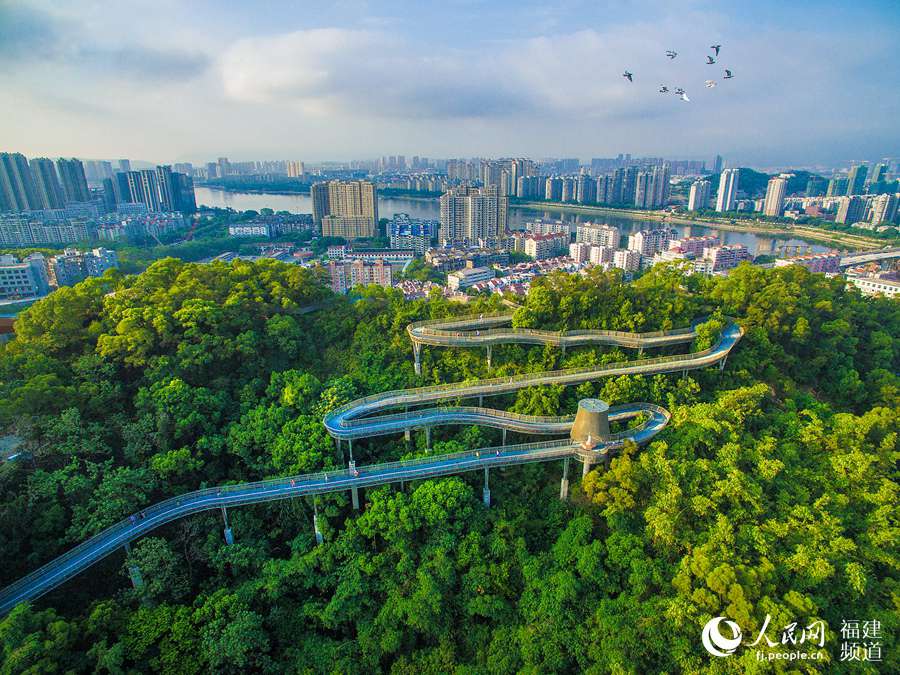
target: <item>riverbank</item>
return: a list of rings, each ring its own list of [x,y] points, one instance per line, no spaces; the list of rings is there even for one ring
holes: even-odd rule
[[[523,208],[531,210],[550,210],[587,215],[608,215],[637,220],[651,220],[682,225],[696,225],[714,229],[765,235],[776,237],[790,237],[812,242],[828,244],[837,248],[868,250],[883,248],[893,242],[851,233],[838,232],[802,225],[777,225],[755,220],[747,220],[733,221],[729,219],[701,218],[691,218],[674,214],[667,211],[642,211],[554,202],[519,202],[510,205],[510,208]]]

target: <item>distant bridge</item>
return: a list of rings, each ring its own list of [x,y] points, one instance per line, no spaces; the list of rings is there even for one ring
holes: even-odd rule
[[[871,251],[851,254],[841,258],[839,263],[841,267],[848,267],[861,264],[883,260],[894,259],[900,257],[900,247],[893,247],[895,248],[882,249],[875,251]]]

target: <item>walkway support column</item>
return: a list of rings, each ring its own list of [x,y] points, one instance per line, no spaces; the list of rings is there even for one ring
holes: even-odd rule
[[[431,432],[430,427],[425,426],[426,442],[426,452],[430,452],[431,448]]]
[[[483,503],[484,502],[485,507],[489,507],[491,498],[490,499],[489,478],[489,469],[485,466],[484,471]]]
[[[359,510],[359,499],[358,488],[355,483],[351,485],[351,494],[352,506],[354,510]],[[355,474],[356,471],[355,466],[355,462],[351,460],[348,464],[351,475]]]
[[[589,458],[583,456],[583,468],[582,479],[584,479],[590,471],[593,463]]]
[[[318,520],[317,507],[314,501],[314,509],[313,522],[315,537],[317,545],[323,545],[323,535],[319,527]]]
[[[505,446],[507,442],[507,429],[503,427],[502,432],[502,445]]]
[[[486,358],[487,366],[490,370],[491,367],[492,361],[492,347],[491,345],[487,345],[486,350]]]
[[[719,363],[719,368],[720,372],[724,370],[727,358],[727,354],[725,357],[723,357]]]
[[[417,342],[413,341],[414,359],[414,364],[415,374],[421,376],[421,344]]]
[[[405,441],[409,444],[411,441],[411,429],[408,428],[404,430],[404,435]]]
[[[569,485],[568,472],[570,459],[565,457],[563,464],[563,473],[561,483],[560,496],[560,500],[565,501],[567,500],[569,489]]]
[[[225,526],[224,531],[224,535],[225,541],[227,545],[233,545],[234,539],[232,530],[229,525],[228,521],[227,510],[225,506],[222,506],[222,513],[224,521]]]
[[[139,590],[143,588],[144,584],[139,567],[130,561],[131,553],[130,544],[127,542],[123,545],[126,552],[126,558],[129,575],[131,581],[134,589]]]

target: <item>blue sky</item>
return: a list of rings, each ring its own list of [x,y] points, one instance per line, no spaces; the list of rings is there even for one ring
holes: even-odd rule
[[[607,156],[622,152],[702,159],[720,153],[739,162],[760,165],[832,163],[900,155],[900,61],[897,57],[900,5],[896,0],[845,2],[630,0],[561,3],[451,0],[438,3],[337,1],[329,3],[144,0],[127,2],[0,0],[0,148],[34,155],[137,158],[158,161],[265,158],[344,159],[394,154],[437,156]],[[657,92],[660,84],[687,89],[690,104]],[[705,65],[710,44],[723,44],[718,64]],[[635,74],[633,85],[620,77],[625,68]],[[725,67],[734,70],[734,80],[721,80]],[[673,62],[665,58],[666,48],[680,53]]]

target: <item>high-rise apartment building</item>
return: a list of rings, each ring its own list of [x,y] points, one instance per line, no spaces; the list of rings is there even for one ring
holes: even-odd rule
[[[701,179],[693,182],[690,189],[688,204],[688,211],[696,211],[708,208],[711,191],[711,185],[710,181]]]
[[[609,247],[614,249],[619,247],[620,232],[615,226],[589,223],[579,223],[576,227],[576,242]]]
[[[0,211],[22,211],[33,210],[41,208],[41,201],[35,188],[31,170],[25,156],[20,153],[5,153],[0,153]]]
[[[408,214],[396,213],[387,226],[387,233],[392,249],[411,249],[422,256],[431,244],[432,239],[439,233],[439,222],[432,220],[413,219]]]
[[[634,197],[634,205],[638,208],[649,208],[652,201],[652,195],[653,191],[652,182],[652,173],[649,171],[639,171],[636,175]]]
[[[624,170],[620,203],[634,204],[635,200],[637,178],[640,171],[638,167],[634,166],[630,166]]]
[[[530,176],[525,176],[517,177],[516,192],[516,197],[526,199],[540,199],[544,197],[545,181],[542,177],[534,175]]]
[[[600,265],[606,263],[612,263],[616,249],[611,248],[607,246],[598,245],[590,247],[588,258],[589,262],[595,265]]]
[[[57,167],[65,198],[67,202],[85,202],[90,200],[90,193],[88,188],[83,163],[79,160],[74,158],[68,159],[61,158],[57,160]]]
[[[191,214],[197,211],[193,179],[191,176],[183,173],[173,172],[175,201],[175,210],[187,214]]]
[[[559,201],[562,199],[563,187],[563,181],[561,178],[553,177],[548,177],[545,182],[545,188],[544,199],[552,201]]]
[[[726,169],[721,172],[717,194],[716,211],[721,212],[732,211],[735,206],[735,202],[739,181],[739,171],[736,167],[732,169]]]
[[[874,168],[870,178],[870,184],[875,184],[880,182],[886,180],[888,171],[888,165],[883,162],[877,164]]]
[[[314,226],[321,228],[322,222],[322,218],[329,214],[329,191],[327,182],[319,182],[312,185],[310,189]]]
[[[784,201],[786,193],[788,179],[786,176],[772,177],[768,182],[763,210],[764,216],[777,217],[781,217],[784,210]]]
[[[828,182],[825,197],[835,197],[844,195],[846,193],[848,182],[847,178],[841,177],[833,177]]]
[[[499,194],[499,188],[489,187],[478,189],[466,186],[461,186],[447,191],[440,199],[440,239],[445,242],[464,242],[471,245],[481,239],[497,239],[506,231],[508,222],[508,196]]]
[[[668,164],[664,163],[654,166],[651,177],[652,183],[652,203],[648,208],[661,208],[666,206],[668,202],[670,194],[670,168]]]
[[[41,203],[40,209],[59,209],[65,207],[65,197],[59,181],[54,163],[49,158],[34,158],[29,162],[36,191]]]
[[[156,166],[157,183],[159,194],[160,210],[170,212],[175,210],[176,194],[176,187],[171,166]]]
[[[650,256],[659,251],[667,250],[669,242],[675,235],[674,231],[666,228],[660,228],[652,230],[643,230],[629,235],[628,242],[628,250],[636,251],[643,256]]]
[[[713,174],[720,174],[724,167],[723,159],[721,155],[716,155],[714,162],[713,169]]]
[[[641,254],[633,250],[616,250],[613,254],[613,267],[628,271],[635,271],[640,268]]]
[[[852,167],[849,173],[846,191],[846,196],[860,195],[865,193],[865,185],[868,169],[867,165],[857,165]]]
[[[304,165],[302,161],[287,161],[287,173],[288,177],[302,177],[304,174]]]
[[[898,210],[898,200],[896,196],[891,194],[882,194],[875,197],[872,201],[870,222],[874,225],[879,225],[888,222],[892,222],[896,218]]]
[[[808,179],[805,191],[805,197],[815,197],[824,195],[826,186],[826,181],[819,176],[811,175]]]
[[[859,196],[846,196],[841,198],[840,197],[837,214],[835,220],[838,223],[853,225],[852,224],[863,221],[865,217],[866,205],[866,200]]]
[[[348,239],[369,238],[375,236],[378,219],[377,191],[373,183],[366,181],[334,181],[314,184],[311,189],[314,223],[321,226],[323,236],[333,236]]]
[[[130,197],[129,201],[142,203],[146,205],[148,210],[152,212],[156,212],[160,211],[161,202],[158,181],[158,176],[156,170],[141,170],[127,172],[127,177]]]
[[[131,165],[129,159],[119,159],[118,162],[119,171],[126,173],[131,171]]]

